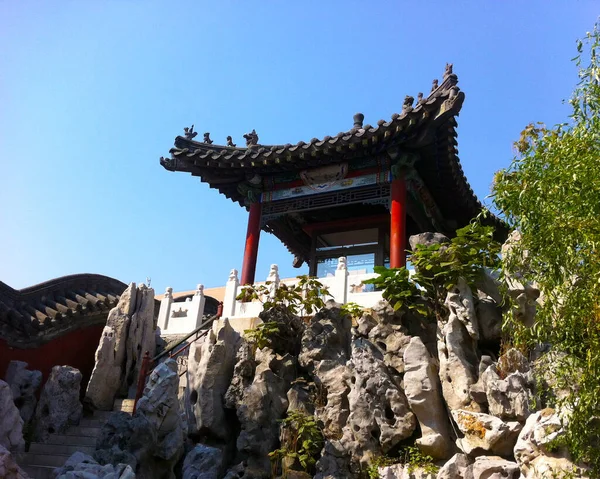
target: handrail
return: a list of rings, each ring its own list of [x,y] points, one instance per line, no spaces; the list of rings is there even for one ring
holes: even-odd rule
[[[196,341],[202,337],[210,331],[210,327],[202,331],[201,330],[210,323],[217,319],[222,315],[218,313],[212,316],[205,321],[193,331],[173,345],[153,358],[149,358],[149,353],[147,350],[142,360],[134,403],[133,414],[135,414],[137,404],[143,393],[147,377],[158,363],[160,359],[167,355],[171,358],[179,354],[191,346],[191,343]],[[191,342],[179,349],[174,353],[172,353],[176,348],[193,336],[194,335],[198,336]],[[201,332],[203,333],[198,335]]]

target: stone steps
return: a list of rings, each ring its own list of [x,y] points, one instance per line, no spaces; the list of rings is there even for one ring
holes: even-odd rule
[[[80,452],[90,455],[95,451],[96,441],[101,432],[102,427],[112,412],[117,411],[132,413],[134,400],[129,399],[115,400],[113,411],[94,411],[93,416],[82,418],[78,426],[71,426],[62,434],[51,434],[45,443],[32,442],[28,452],[19,457],[19,464],[32,479],[54,479],[54,468],[63,466],[67,459],[75,452]]]

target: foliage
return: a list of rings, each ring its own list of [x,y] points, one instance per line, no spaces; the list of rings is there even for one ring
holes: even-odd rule
[[[579,71],[579,81],[570,101],[572,111],[569,122],[550,128],[538,123],[527,126],[516,143],[516,155],[510,167],[496,174],[493,189],[494,202],[513,228],[520,232],[520,238],[503,256],[504,271],[508,276],[535,283],[542,293],[535,325],[527,330],[514,318],[508,321],[505,329],[513,331],[514,341],[532,346],[542,343],[550,343],[555,351],[566,354],[569,359],[556,367],[560,386],[573,391],[560,405],[573,409],[565,441],[575,459],[591,463],[596,477],[600,475],[600,451],[598,439],[600,435],[600,356],[597,352],[600,347],[600,65],[599,59],[600,35],[597,24],[583,41],[577,43],[578,55],[574,59]]]
[[[352,302],[350,302],[343,304],[340,309],[342,313],[353,318],[357,318],[361,316],[363,312],[363,307],[362,307],[356,303]]]
[[[247,340],[254,344],[255,349],[261,349],[265,347],[271,347],[273,338],[280,331],[278,323],[274,322],[269,322],[258,325],[256,328],[244,330],[244,334]]]
[[[263,285],[253,285],[244,287],[236,299],[244,302],[259,301],[263,303],[263,309],[267,311],[279,305],[283,305],[288,313],[294,315],[307,316],[311,315],[325,306],[325,299],[329,294],[328,289],[316,279],[303,274],[303,276],[298,276],[298,283],[291,285],[281,283],[275,289],[275,284],[269,280]]]
[[[419,467],[424,473],[437,475],[439,468],[434,462],[432,457],[422,453],[418,446],[413,445],[405,447],[401,450],[398,457],[378,456],[373,459],[366,470],[369,479],[379,479],[379,468],[389,466],[400,463],[408,467],[409,473]]]
[[[375,271],[379,276],[363,283],[372,284],[383,290],[383,297],[397,310],[404,306],[424,314],[432,312],[438,316],[443,314],[443,305],[447,291],[463,277],[471,287],[475,287],[485,268],[496,270],[500,263],[498,257],[500,246],[493,238],[493,227],[482,225],[478,220],[456,231],[456,236],[446,244],[418,245],[407,259],[416,267],[412,277],[406,267],[389,269],[376,266]]]
[[[319,453],[323,446],[324,442],[323,435],[315,417],[308,415],[298,410],[288,411],[287,417],[281,421],[282,435],[282,441],[281,448],[269,453],[274,469],[279,469],[280,464],[283,476],[286,477],[289,467],[297,463],[306,471],[312,470],[315,464]]]

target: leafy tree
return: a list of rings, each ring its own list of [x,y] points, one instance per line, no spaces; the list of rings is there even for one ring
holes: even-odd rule
[[[535,325],[527,330],[515,320],[508,322],[508,329],[514,332],[515,340],[530,345],[548,343],[558,352],[556,369],[560,386],[573,392],[561,403],[572,410],[565,441],[575,459],[591,463],[596,478],[600,473],[600,332],[600,65],[599,59],[600,33],[597,26],[577,46],[578,54],[574,59],[579,72],[579,81],[569,102],[572,109],[569,121],[551,128],[538,123],[528,125],[515,145],[516,155],[510,167],[496,174],[493,189],[494,202],[511,226],[520,233],[520,241],[504,254],[503,260],[505,273],[536,283],[541,292],[541,304],[537,312]]]

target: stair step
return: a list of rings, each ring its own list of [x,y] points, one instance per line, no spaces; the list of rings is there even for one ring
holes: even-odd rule
[[[49,436],[46,444],[63,445],[74,445],[91,446],[95,446],[97,440],[96,436],[83,436],[73,435],[57,434],[53,434]]]
[[[25,453],[20,460],[20,464],[24,466],[38,466],[55,467],[59,467],[63,466],[66,461],[72,454],[41,454]]]
[[[36,454],[57,455],[70,455],[76,452],[81,452],[90,455],[95,451],[95,445],[89,445],[87,446],[75,443],[69,444],[56,444],[40,443],[32,442],[28,453]]]
[[[32,479],[54,479],[54,475],[53,472],[55,468],[52,466],[38,466],[26,465],[21,467],[28,475]]]
[[[93,427],[71,426],[63,435],[72,436],[80,436],[97,437],[100,435],[102,428],[100,427]]]
[[[106,422],[110,416],[113,412],[114,411],[103,411],[95,410],[92,417],[93,419],[97,419]]]
[[[101,427],[104,425],[103,424],[107,421],[96,418],[82,418],[80,421],[78,426],[83,427]]]

